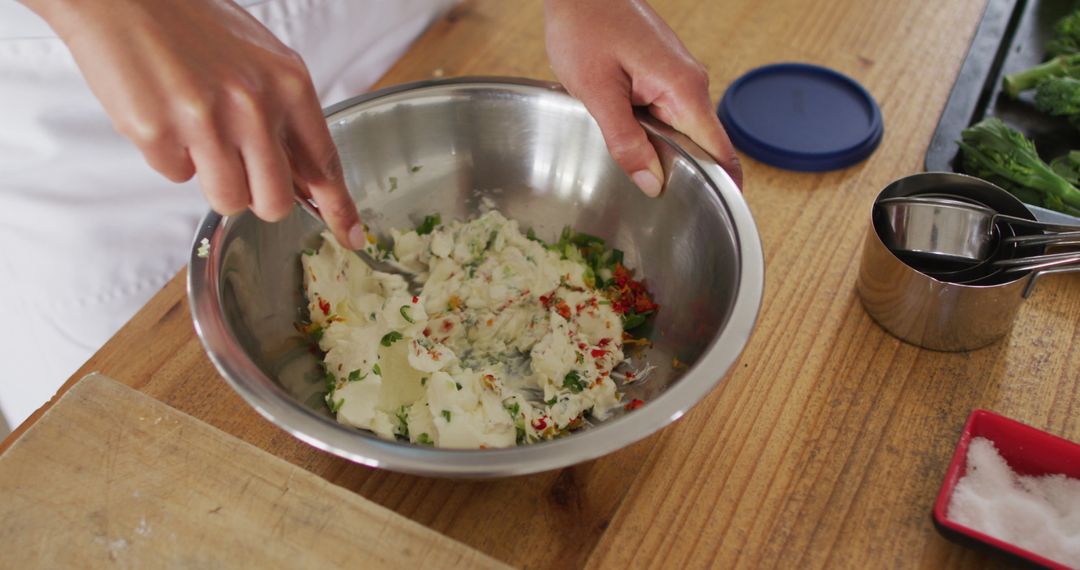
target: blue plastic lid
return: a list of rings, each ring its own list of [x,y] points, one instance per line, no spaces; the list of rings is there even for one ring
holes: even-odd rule
[[[844,168],[865,159],[876,149],[883,135],[883,123],[880,108],[868,92],[851,78],[828,68],[802,63],[782,63],[760,67],[750,71],[735,81],[727,90],[718,108],[718,115],[735,147],[757,160],[785,169],[801,171],[824,171]]]

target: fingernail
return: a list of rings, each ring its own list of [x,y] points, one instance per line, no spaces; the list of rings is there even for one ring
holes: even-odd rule
[[[348,238],[350,243],[350,247],[355,250],[362,249],[366,246],[366,236],[361,224],[357,223],[351,227],[348,233]]]
[[[661,191],[661,182],[650,170],[641,170],[630,175],[633,181],[648,197],[657,197]]]

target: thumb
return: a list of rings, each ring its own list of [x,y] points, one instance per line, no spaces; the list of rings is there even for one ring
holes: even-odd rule
[[[743,176],[740,161],[730,140],[713,109],[707,90],[699,90],[685,95],[682,100],[685,104],[664,106],[654,104],[650,108],[651,114],[686,135],[716,160],[731,177],[737,186],[742,188]]]
[[[598,123],[611,156],[645,194],[651,197],[657,197],[661,192],[664,176],[659,159],[645,132],[634,115],[629,92],[613,83],[582,91],[580,98],[586,108]]]

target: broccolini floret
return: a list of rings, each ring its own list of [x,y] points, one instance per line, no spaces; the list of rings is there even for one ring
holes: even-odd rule
[[[1080,126],[1080,79],[1068,77],[1055,77],[1044,80],[1037,86],[1035,94],[1035,105],[1038,110],[1051,115],[1063,117],[1070,121],[1075,126]]]
[[[1055,77],[1069,77],[1080,78],[1080,52],[1056,57],[1046,62],[1030,68],[1008,75],[1004,78],[1003,87],[1005,93],[1014,99],[1018,97],[1021,92],[1037,87],[1042,81]]]
[[[1076,10],[1058,21],[1054,27],[1054,35],[1046,44],[1047,55],[1052,57],[1080,52],[1080,10]]]
[[[959,145],[962,152],[961,165],[964,172],[989,180],[1018,195],[1021,200],[1032,202],[1034,197],[1030,191],[1037,192],[1041,205],[1067,213],[1080,213],[1080,190],[1056,172],[1038,156],[1034,143],[996,118],[990,117],[964,130]]]

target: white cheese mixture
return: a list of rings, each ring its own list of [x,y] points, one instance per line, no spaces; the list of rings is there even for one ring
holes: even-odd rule
[[[394,256],[406,268],[417,273],[424,284],[421,295],[411,296],[402,277],[375,272],[326,233],[320,250],[302,255],[305,288],[313,325],[322,331],[318,343],[324,353],[328,388],[327,401],[340,423],[372,431],[387,440],[402,436],[412,442],[450,448],[506,447],[556,437],[582,425],[588,415],[602,421],[621,403],[610,373],[623,360],[621,319],[601,293],[584,285],[585,265],[565,258],[523,235],[515,222],[492,210],[469,223],[453,222],[426,233],[392,231]]]

